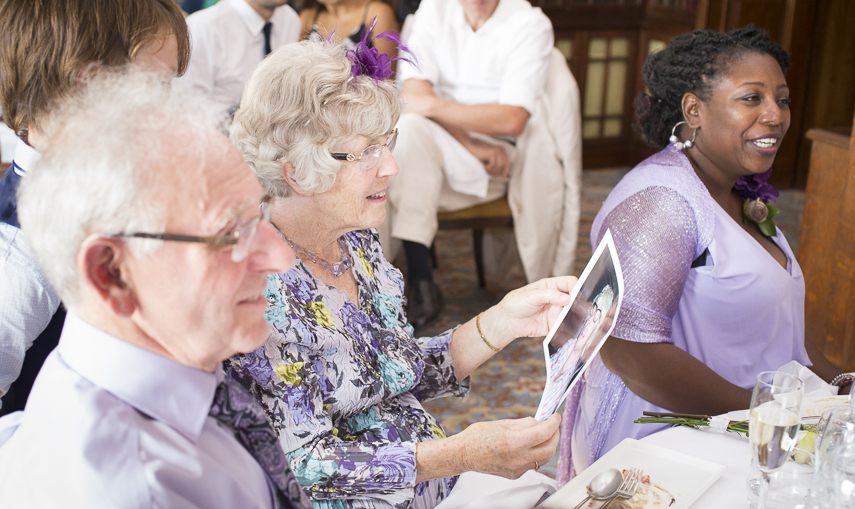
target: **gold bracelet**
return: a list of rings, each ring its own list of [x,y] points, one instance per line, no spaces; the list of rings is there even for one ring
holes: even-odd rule
[[[496,347],[488,341],[483,332],[480,325],[480,320],[481,312],[476,318],[476,326],[479,333],[483,341],[489,348],[495,352],[500,352],[501,349]]]

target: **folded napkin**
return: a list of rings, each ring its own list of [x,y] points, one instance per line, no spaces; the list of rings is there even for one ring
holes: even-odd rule
[[[454,488],[448,497],[435,508],[438,509],[478,509],[482,508],[499,509],[516,509],[533,507],[544,498],[545,494],[553,494],[557,488],[556,482],[552,479],[530,469],[518,479],[512,480],[497,476],[472,472],[466,472],[460,476]]]
[[[819,397],[836,396],[839,388],[836,386],[832,386],[815,374],[807,367],[802,365],[796,361],[792,361],[781,367],[778,371],[799,377],[804,383],[804,393],[803,397]]]
[[[804,398],[837,396],[838,387],[832,386],[815,374],[807,367],[802,365],[796,361],[791,361],[777,370],[779,372],[795,375],[801,379],[804,383]],[[721,432],[726,432],[728,423],[746,421],[749,419],[749,409],[732,411],[721,415],[711,417],[709,424],[711,428]]]

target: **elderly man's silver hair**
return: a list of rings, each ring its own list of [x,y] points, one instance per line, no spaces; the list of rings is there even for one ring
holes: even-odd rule
[[[284,178],[283,163],[288,160],[295,168],[295,180],[302,190],[309,192],[323,192],[329,190],[342,163],[332,158],[330,153],[341,144],[359,135],[372,139],[388,134],[397,122],[402,108],[399,94],[392,83],[378,82],[367,76],[353,77],[350,60],[343,45],[330,43],[304,41],[284,46],[270,54],[254,71],[244,91],[240,108],[236,113],[231,132],[231,138],[269,193],[281,197],[287,196],[288,186]]]
[[[82,88],[81,93],[54,111],[47,125],[48,150],[22,181],[18,193],[18,215],[23,230],[45,273],[68,308],[78,304],[80,290],[76,262],[80,246],[88,236],[131,231],[162,232],[167,219],[162,196],[167,190],[160,183],[166,172],[179,172],[183,169],[175,166],[176,159],[204,165],[206,158],[217,157],[226,141],[224,136],[225,120],[216,106],[205,99],[186,96],[173,91],[158,75],[136,71],[99,71]],[[134,256],[147,256],[161,247],[163,241],[143,239],[125,240]]]

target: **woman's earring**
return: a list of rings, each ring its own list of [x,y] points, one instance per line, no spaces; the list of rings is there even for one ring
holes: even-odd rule
[[[696,127],[693,131],[693,135],[692,140],[686,141],[683,145],[685,149],[691,148],[694,144],[697,132],[697,128]]]
[[[669,141],[677,150],[681,150],[684,148],[691,148],[693,145],[696,137],[697,129],[694,129],[693,134],[692,140],[684,142],[680,141],[676,134],[677,128],[682,124],[686,124],[686,121],[680,121],[672,128],[672,132]]]

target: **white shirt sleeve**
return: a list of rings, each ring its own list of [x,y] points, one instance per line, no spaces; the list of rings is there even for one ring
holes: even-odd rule
[[[61,300],[40,269],[20,229],[6,224],[0,224],[0,325],[0,387],[0,396],[5,395],[11,385],[19,376],[24,360],[26,350],[30,348],[35,340],[44,330],[59,307]]]
[[[416,58],[417,68],[406,61],[398,61],[397,72],[401,83],[408,79],[426,80],[435,85],[439,78],[439,70],[436,60],[435,41],[437,34],[441,32],[440,27],[439,4],[438,0],[423,0],[412,19],[413,27],[410,35],[404,44],[412,51]]]
[[[508,37],[515,39],[507,56],[507,64],[500,88],[498,104],[521,106],[534,115],[537,99],[543,94],[548,73],[551,52],[554,45],[554,35],[550,20],[538,9],[528,12],[519,29],[508,33]]]
[[[191,56],[185,74],[172,81],[177,88],[190,91],[196,94],[205,94],[219,105],[223,112],[236,105],[220,100],[215,90],[217,82],[220,62],[217,56],[220,43],[217,34],[204,23],[194,23],[194,18],[187,18],[191,42]]]
[[[287,44],[299,41],[302,29],[302,25],[299,16],[295,10],[288,5],[285,5],[278,8],[283,12],[282,19],[279,23],[285,26],[284,27],[274,28],[274,30],[281,30],[282,34],[283,44]],[[280,46],[276,46],[275,50]]]

